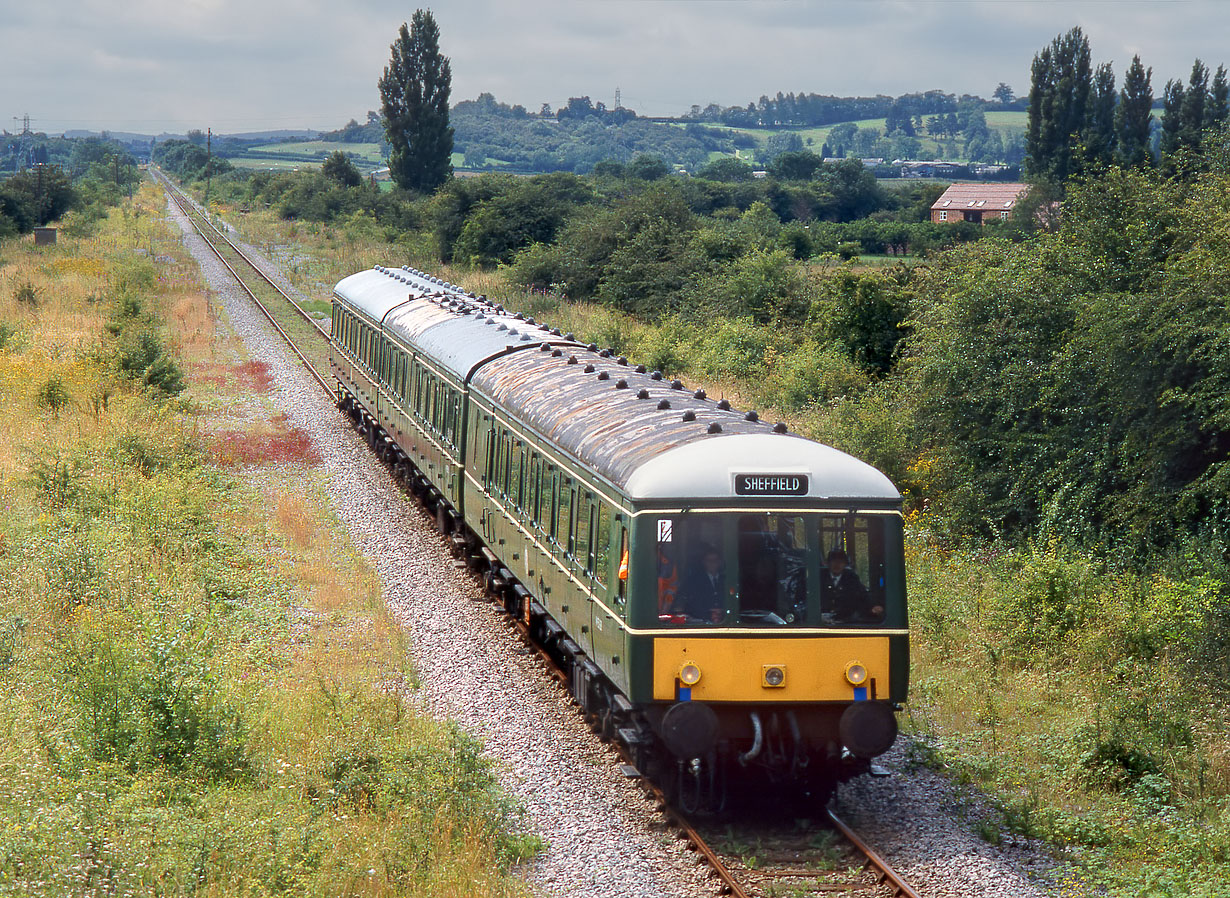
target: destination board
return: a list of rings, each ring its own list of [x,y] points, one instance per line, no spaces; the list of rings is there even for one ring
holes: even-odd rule
[[[741,496],[805,496],[809,491],[809,478],[807,474],[742,473],[734,475],[735,493]]]

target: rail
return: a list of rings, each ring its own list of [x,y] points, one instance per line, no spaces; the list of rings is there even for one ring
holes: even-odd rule
[[[153,176],[163,187],[169,197],[181,211],[242,289],[260,310],[317,382],[331,397],[336,395],[335,389],[327,377],[321,373],[300,347],[278,321],[272,312],[258,297],[248,282],[235,268],[220,249],[216,241],[222,242],[287,303],[294,312],[312,327],[316,335],[328,343],[331,337],[293,298],[270,278],[257,264],[206,217],[187,196],[158,171]],[[213,240],[207,232],[213,232]]]
[[[319,336],[328,341],[330,336],[246,254],[204,216],[191,200],[160,173],[154,173],[170,197],[185,215],[244,291],[254,302],[329,396],[335,395],[334,387],[320,373],[207,234],[207,229],[223,242],[288,303],[298,314],[312,325]],[[702,859],[721,882],[721,891],[736,898],[757,898],[748,887],[701,835],[683,813],[669,803],[663,791],[650,781],[643,781],[648,794],[658,802],[667,821]],[[875,884],[890,889],[894,898],[919,898],[918,894],[892,869],[890,865],[830,809],[826,809],[827,819],[865,860],[864,866],[875,878]],[[569,677],[545,649],[532,639],[529,629],[522,622],[513,620],[514,628],[526,642],[537,651],[550,673],[568,689]],[[795,878],[817,875],[813,870],[786,869],[766,872],[777,878]],[[859,884],[848,883],[847,890],[862,888]]]

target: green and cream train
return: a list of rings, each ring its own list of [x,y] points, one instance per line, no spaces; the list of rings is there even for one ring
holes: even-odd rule
[[[691,805],[719,806],[732,773],[764,777],[818,794],[860,771],[892,745],[908,678],[908,638],[900,494],[881,472],[847,454],[787,432],[670,379],[413,269],[378,267],[346,277],[334,288],[332,365],[340,404],[375,450],[436,510],[438,524],[473,565],[485,569],[488,587],[567,670],[574,698],[597,727],[627,745],[640,767]]]

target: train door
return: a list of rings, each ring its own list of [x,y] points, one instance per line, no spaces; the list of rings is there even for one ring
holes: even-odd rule
[[[595,603],[593,607],[593,656],[602,668],[613,673],[618,667],[617,659],[624,654],[622,642],[623,636],[622,620],[626,615],[627,589],[627,570],[628,532],[623,516],[618,514],[612,518],[603,502],[599,520],[599,532],[604,545],[603,555],[598,558],[595,580],[606,583],[603,604]]]

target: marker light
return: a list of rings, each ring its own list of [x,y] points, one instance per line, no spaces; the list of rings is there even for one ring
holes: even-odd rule
[[[783,665],[770,665],[763,665],[763,685],[767,687],[776,688],[784,686],[785,678],[785,669]]]
[[[698,666],[692,662],[687,662],[681,668],[679,674],[680,681],[685,685],[690,687],[696,684],[701,678],[701,672]]]
[[[846,665],[845,672],[845,676],[850,685],[859,686],[866,682],[868,675],[866,668],[859,662],[853,661]]]

